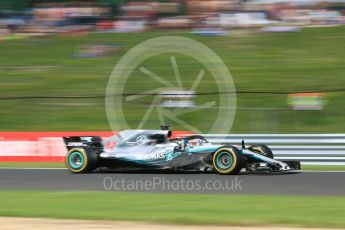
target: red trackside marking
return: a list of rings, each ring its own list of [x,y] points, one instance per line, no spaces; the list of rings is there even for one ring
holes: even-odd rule
[[[60,162],[64,162],[65,157],[61,156],[0,156],[0,162],[56,162],[56,163]]]

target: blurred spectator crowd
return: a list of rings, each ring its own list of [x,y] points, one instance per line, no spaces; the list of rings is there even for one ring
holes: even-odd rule
[[[131,32],[162,29],[192,29],[195,33],[216,34],[224,34],[224,31],[235,28],[260,28],[264,31],[294,31],[306,26],[320,26],[339,25],[345,23],[345,0],[241,0],[199,0],[143,1],[90,0],[68,1],[53,0],[47,1],[43,0],[21,1],[23,5],[21,10],[11,8],[11,1],[7,0],[8,4],[4,3],[0,4],[0,39],[15,34],[77,33],[94,32]]]

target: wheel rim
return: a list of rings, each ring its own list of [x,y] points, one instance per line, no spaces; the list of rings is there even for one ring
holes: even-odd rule
[[[233,158],[232,155],[227,152],[220,152],[217,157],[216,160],[217,165],[220,169],[224,170],[228,169],[232,166],[233,162]]]
[[[84,156],[79,152],[73,152],[69,155],[68,160],[68,162],[70,166],[74,169],[78,169],[82,167],[84,165],[85,159],[84,161]]]

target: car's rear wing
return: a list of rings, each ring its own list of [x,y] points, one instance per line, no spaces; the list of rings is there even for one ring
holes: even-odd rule
[[[99,136],[71,136],[67,137],[63,137],[64,142],[68,150],[79,147],[91,147],[97,152],[102,152],[103,150],[103,145],[102,138]]]

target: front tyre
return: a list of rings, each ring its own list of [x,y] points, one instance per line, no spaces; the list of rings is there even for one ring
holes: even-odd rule
[[[229,174],[234,175],[239,173],[243,167],[244,163],[244,160],[240,150],[233,146],[225,146],[227,147],[222,147],[220,148],[214,153],[213,158],[213,167],[216,172],[220,174]]]
[[[73,173],[86,173],[90,172],[96,168],[97,162],[97,157],[96,155],[90,147],[82,147],[80,148],[74,148],[69,150],[66,156],[65,162],[68,169],[70,171]]]
[[[251,151],[259,154],[269,158],[273,159],[274,157],[272,150],[267,146],[262,144],[257,144],[259,145],[253,145],[247,148]]]

